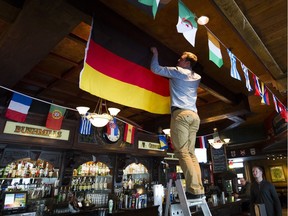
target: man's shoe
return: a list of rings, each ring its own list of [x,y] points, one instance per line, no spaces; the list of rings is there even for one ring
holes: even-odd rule
[[[204,197],[204,194],[193,194],[189,192],[185,192],[186,198],[189,199],[199,199]]]

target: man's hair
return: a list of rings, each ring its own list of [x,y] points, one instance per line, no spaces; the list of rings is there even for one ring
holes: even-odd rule
[[[256,165],[254,165],[253,168],[258,168],[264,175],[264,171],[263,167]]]
[[[186,58],[186,61],[189,61],[192,68],[193,67],[194,67],[197,62],[198,59],[196,55],[190,52],[183,52],[182,56],[183,54]]]

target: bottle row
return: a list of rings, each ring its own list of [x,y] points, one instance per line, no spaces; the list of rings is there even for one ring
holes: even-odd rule
[[[25,160],[21,160],[13,162],[9,164],[4,168],[0,168],[0,174],[2,178],[34,178],[41,177],[39,178],[46,177],[52,177],[56,175],[58,171],[57,169],[54,169],[52,165],[47,162],[46,163],[42,160],[32,161],[29,159]]]
[[[101,176],[105,176],[110,174],[110,170],[108,166],[105,164],[101,162],[97,162],[89,161],[91,162],[87,162],[81,165],[76,169],[73,170],[73,176],[94,176],[98,175]]]
[[[71,185],[72,191],[81,191],[98,190],[105,190],[108,188],[108,184],[111,183],[112,176],[95,176],[93,177],[74,177],[72,180]]]

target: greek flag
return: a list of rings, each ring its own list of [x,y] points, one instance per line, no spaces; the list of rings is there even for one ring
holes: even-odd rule
[[[241,62],[241,66],[244,73],[244,74],[246,81],[246,88],[249,90],[247,91],[252,91],[253,90],[250,84],[249,76],[247,67]]]
[[[230,58],[231,65],[231,69],[230,71],[231,77],[232,77],[238,80],[241,80],[241,78],[238,71],[237,72],[236,62],[236,58],[234,54],[228,49],[227,50],[228,54]]]
[[[81,120],[79,131],[80,134],[86,135],[90,135],[92,132],[92,125],[90,121],[85,117],[82,117]]]

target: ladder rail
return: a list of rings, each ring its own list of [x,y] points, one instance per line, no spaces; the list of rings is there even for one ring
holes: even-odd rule
[[[177,210],[177,215],[191,216],[191,212],[189,207],[194,206],[200,206],[204,216],[212,216],[208,204],[207,204],[205,196],[203,198],[193,199],[189,199],[187,200],[182,184],[181,179],[177,179],[175,182],[175,183],[179,198],[181,207],[181,211],[179,215],[179,211]],[[169,206],[171,211],[172,211],[170,200],[170,194],[171,190],[172,180],[170,179],[168,184],[167,187],[166,201],[165,212],[165,216],[168,216],[168,212]],[[170,211],[170,216],[172,216],[172,214]],[[175,208],[176,210],[177,208],[177,207]]]

